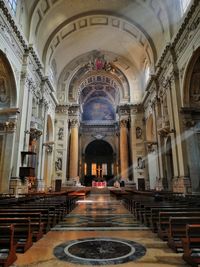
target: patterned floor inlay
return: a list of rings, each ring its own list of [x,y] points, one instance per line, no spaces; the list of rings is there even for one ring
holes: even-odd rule
[[[91,265],[100,265],[115,264],[119,264],[127,262],[134,261],[144,256],[146,252],[146,248],[140,244],[133,241],[123,239],[109,238],[88,238],[75,240],[58,245],[54,250],[54,255],[60,260],[78,264]]]
[[[115,215],[93,215],[72,214],[68,214],[62,222],[55,226],[52,230],[67,230],[67,228],[75,230],[75,229],[80,230],[78,229],[85,230],[91,230],[92,227],[99,230],[101,229],[104,230],[107,228],[110,230],[123,229],[128,230],[126,229],[132,230],[137,228],[140,229],[146,229],[148,228],[142,225],[137,221],[134,218],[131,214]]]
[[[144,230],[149,229],[143,225],[134,218],[133,214],[129,213],[123,206],[121,200],[117,200],[112,197],[107,195],[102,197],[102,195],[94,195],[90,194],[86,199],[78,201],[78,205],[76,209],[76,213],[71,213],[66,215],[63,221],[61,222],[52,229],[54,231],[70,231],[74,230],[79,231],[93,231],[97,230],[100,231],[129,230]]]
[[[88,208],[87,207],[86,212],[90,211],[88,212],[99,212],[97,211],[105,212],[106,211],[107,212],[114,211],[117,209],[115,208]]]

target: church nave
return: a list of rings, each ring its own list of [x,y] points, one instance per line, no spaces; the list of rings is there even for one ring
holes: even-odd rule
[[[142,267],[175,267],[188,266],[181,258],[182,254],[177,254],[167,247],[167,243],[161,240],[145,226],[136,221],[131,213],[123,206],[122,201],[117,199],[109,194],[90,194],[83,199],[79,200],[77,206],[71,213],[67,214],[64,220],[57,225],[40,240],[36,243],[24,254],[18,254],[18,259],[13,265],[19,267],[49,267],[53,266],[64,267],[102,265],[110,266],[129,267],[135,266]],[[75,245],[89,240],[89,244],[86,244],[82,247],[72,248],[72,252],[80,257],[79,259],[62,252],[70,244]],[[136,242],[136,250],[133,255],[125,256],[131,253],[121,246],[125,242],[134,242],[129,245],[134,247]],[[106,249],[106,255],[101,251],[104,245]],[[115,246],[116,240],[120,243],[119,247]],[[103,256],[107,257],[108,261],[102,260]],[[54,253],[56,247],[59,247],[56,252],[57,258]],[[106,245],[100,244],[106,240]],[[101,261],[94,261],[100,257]],[[86,259],[90,257],[91,261]],[[114,248],[112,243],[114,240]],[[93,244],[94,241],[98,242]]]

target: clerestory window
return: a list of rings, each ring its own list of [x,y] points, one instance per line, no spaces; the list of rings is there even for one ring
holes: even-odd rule
[[[11,10],[14,14],[16,14],[17,6],[17,4],[18,0],[6,0]]]
[[[187,10],[188,6],[189,7],[191,0],[180,0],[181,10],[183,16],[184,14]]]

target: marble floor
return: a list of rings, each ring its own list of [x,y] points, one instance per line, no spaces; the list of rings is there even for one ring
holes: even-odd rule
[[[117,200],[109,194],[92,194],[78,202],[77,207],[58,225],[57,225],[40,240],[31,247],[26,253],[17,255],[19,259],[12,265],[16,267],[24,267],[28,266],[37,267],[57,267],[92,266],[101,266],[105,265],[109,267],[113,266],[126,267],[158,267],[189,266],[182,259],[182,254],[177,254],[167,247],[166,243],[160,239],[146,227],[135,220],[128,210],[125,209],[120,200]]]

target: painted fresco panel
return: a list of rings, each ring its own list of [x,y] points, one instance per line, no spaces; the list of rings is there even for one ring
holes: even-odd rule
[[[88,121],[92,120],[94,121],[115,120],[115,112],[113,106],[105,99],[95,99],[85,104],[83,108],[83,113],[82,117],[83,121]]]

